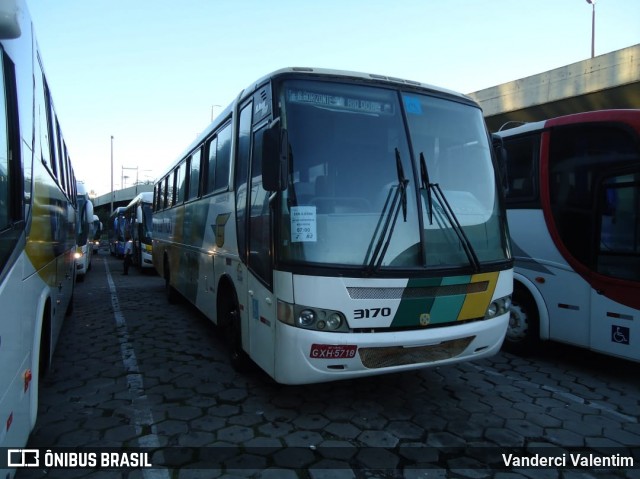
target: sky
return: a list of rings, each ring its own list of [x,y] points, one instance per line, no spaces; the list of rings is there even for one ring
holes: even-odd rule
[[[404,78],[469,93],[587,59],[591,54],[592,6],[585,0],[161,0],[27,0],[53,100],[78,180],[100,196],[111,191],[111,156],[113,152],[113,183],[116,190],[139,181],[152,181],[173,161],[241,90],[271,71],[290,66],[320,67],[366,72]],[[597,0],[595,7],[595,55],[600,55],[640,43],[640,0]]]

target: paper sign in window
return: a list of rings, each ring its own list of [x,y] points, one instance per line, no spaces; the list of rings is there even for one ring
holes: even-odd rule
[[[316,233],[316,206],[299,206],[291,208],[291,242],[314,242],[317,240]]]

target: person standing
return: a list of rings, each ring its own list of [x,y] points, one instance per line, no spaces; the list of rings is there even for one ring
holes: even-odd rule
[[[125,237],[126,242],[124,249],[124,254],[123,269],[124,267],[123,275],[128,275],[128,271],[130,266],[132,262],[133,244],[130,234],[127,233]]]

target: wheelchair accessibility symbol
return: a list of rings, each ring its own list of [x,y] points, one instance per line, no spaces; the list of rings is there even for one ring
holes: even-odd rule
[[[611,341],[615,343],[623,344],[628,345],[630,340],[630,332],[629,328],[620,326],[612,325],[611,334]]]

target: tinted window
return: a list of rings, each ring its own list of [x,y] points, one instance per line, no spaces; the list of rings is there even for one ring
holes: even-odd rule
[[[217,138],[215,137],[207,142],[207,150],[208,154],[207,163],[207,175],[205,192],[209,193],[215,190],[215,171],[217,148]]]
[[[607,172],[640,161],[636,149],[634,137],[627,131],[614,125],[587,124],[577,126],[561,127],[551,131],[549,171],[550,204],[556,228],[564,244],[574,258],[590,267],[594,267],[594,243],[599,226],[596,215],[597,193],[600,183]]]
[[[229,188],[228,187],[231,153],[231,124],[227,124],[218,134],[217,150],[214,180],[214,186],[216,190]]]
[[[504,144],[508,155],[507,164],[507,186],[506,197],[508,202],[515,202],[534,199],[537,191],[537,162],[538,154],[539,135],[534,136],[518,137],[505,139]]]
[[[201,150],[197,150],[191,157],[189,164],[189,190],[188,194],[187,199],[192,199],[197,197],[199,193],[200,168]]]

